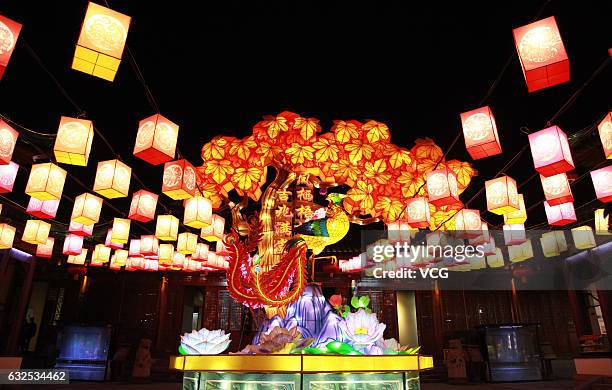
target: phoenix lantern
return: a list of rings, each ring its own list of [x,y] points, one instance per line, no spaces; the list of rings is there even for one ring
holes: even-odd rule
[[[552,226],[564,226],[577,221],[577,220],[573,203],[570,202],[553,206],[546,202],[544,202],[546,217],[547,215],[548,224]]]
[[[12,192],[12,191],[19,168],[19,165],[11,161],[7,164],[3,165],[0,164],[0,193],[8,193]]]
[[[605,155],[607,159],[612,159],[612,112],[609,112],[598,126],[598,129],[602,145]]]
[[[574,164],[569,145],[567,135],[558,126],[553,126],[531,134],[528,136],[535,169],[543,176],[547,177],[566,172],[574,169]]]
[[[52,237],[48,237],[45,244],[38,244],[36,250],[36,257],[41,258],[51,258],[52,256],[54,244],[54,238]]]
[[[590,173],[597,197],[600,201],[605,202],[612,202],[612,165],[590,172]]]
[[[88,120],[73,118],[62,116],[54,146],[54,152],[57,162],[62,163],[81,166],[86,166],[88,162],[91,149],[94,132],[92,122]]]
[[[26,186],[25,193],[40,200],[57,200],[61,198],[67,172],[65,170],[52,163],[42,163],[38,164],[32,165],[29,178]]]
[[[196,228],[201,228],[210,225],[212,222],[212,204],[210,200],[201,196],[195,196],[195,197],[185,200],[184,215],[184,225]]]
[[[22,25],[4,16],[0,15],[0,78],[1,80],[14,49],[22,27]]]
[[[99,221],[103,201],[101,198],[89,193],[85,193],[76,197],[73,208],[71,219],[74,222],[86,225],[93,225]]]
[[[411,227],[416,228],[426,228],[430,226],[430,211],[429,204],[427,198],[423,197],[417,197],[408,200],[405,211],[406,215],[407,222]]]
[[[65,237],[63,248],[63,254],[68,255],[79,255],[83,248],[83,237],[74,234],[70,234]]]
[[[157,114],[140,121],[133,153],[136,157],[143,159],[153,165],[158,165],[174,159],[178,136],[179,126],[159,114]]]
[[[206,226],[201,229],[200,237],[209,242],[221,240],[223,238],[225,223],[225,219],[216,214],[212,214],[212,223],[208,226]]]
[[[497,129],[494,117],[489,107],[485,106],[474,110],[463,113],[460,115],[462,123],[463,132],[467,151],[474,160],[496,155],[502,152]]]
[[[110,160],[99,162],[97,168],[93,191],[105,197],[110,199],[122,197],[127,197],[129,190],[131,175],[131,168],[122,162],[116,159],[113,160]]]
[[[485,182],[487,205],[487,209],[494,214],[502,215],[520,210],[520,205],[516,182],[515,180],[507,176],[499,177]]]
[[[12,157],[19,133],[0,118],[0,164],[9,164],[12,158]],[[1,34],[1,20],[2,16],[0,16],[0,36]],[[2,50],[1,47],[1,37],[0,40],[0,54]]]
[[[133,194],[128,217],[130,219],[142,222],[148,222],[154,219],[158,199],[158,195],[145,190],[139,190]]]
[[[29,214],[37,217],[41,219],[51,218],[55,217],[59,206],[60,200],[50,200],[42,201],[35,198],[31,197],[28,204],[26,211]]]
[[[162,189],[162,193],[175,200],[180,200],[190,198],[194,196],[196,189],[196,172],[194,166],[184,159],[166,163],[164,166]]]
[[[548,177],[540,176],[543,190],[545,198],[549,205],[557,205],[574,201],[567,175],[564,173]]]
[[[453,172],[445,168],[444,169],[440,169],[427,173],[427,180],[428,202],[437,207],[453,204],[459,201],[458,192],[458,187],[457,178],[454,172]]]
[[[25,227],[23,232],[22,241],[32,244],[36,245],[41,244],[45,244],[50,232],[51,226],[49,223],[43,221],[37,220],[28,220]]]
[[[11,226],[7,224],[0,224],[0,249],[8,249],[12,248],[15,235],[16,231],[15,227]]]
[[[157,220],[155,235],[159,240],[168,241],[173,241],[177,240],[179,222],[178,218],[177,218],[172,215],[158,215]]]

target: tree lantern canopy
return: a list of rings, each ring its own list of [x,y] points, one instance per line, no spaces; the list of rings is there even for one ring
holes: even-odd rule
[[[596,195],[599,200],[603,202],[612,202],[612,165],[596,170],[590,172],[592,180]]]
[[[555,18],[551,16],[513,30],[514,39],[528,91],[532,92],[569,81],[570,77],[569,61]]]
[[[212,222],[209,226],[204,226],[201,230],[200,237],[207,241],[211,242],[220,240],[223,238],[224,232],[225,223],[225,219],[216,214],[212,214]]]
[[[424,197],[416,197],[408,200],[406,205],[405,214],[407,222],[411,227],[416,228],[426,228],[430,226],[430,209],[428,200]]]
[[[88,162],[94,134],[93,123],[89,120],[61,116],[60,122],[53,150],[57,162],[62,163],[80,166],[86,166]]]
[[[610,232],[609,217],[605,215],[605,209],[597,209],[594,214],[595,231],[597,235],[612,235],[612,232]]]
[[[0,249],[8,249],[12,248],[15,235],[16,231],[16,228],[10,225],[4,223],[0,225]]]
[[[433,205],[438,207],[452,204],[459,201],[458,192],[458,186],[456,174],[448,169],[444,168],[433,171],[427,173],[427,184],[426,184],[428,195],[428,202]]]
[[[71,220],[69,226],[69,232],[78,235],[85,237],[86,236],[90,236],[93,234],[93,230],[94,224],[88,225],[76,222],[73,220]]]
[[[612,112],[609,112],[601,122],[598,126],[598,130],[600,138],[606,159],[612,159]]]
[[[0,14],[0,80],[1,80],[13,52],[22,27],[22,24],[16,22]]]
[[[508,245],[507,249],[508,249],[509,260],[513,263],[523,261],[531,258],[534,256],[532,244],[530,239],[520,244],[514,245]]]
[[[197,246],[198,237],[196,234],[188,232],[183,232],[178,235],[177,248],[177,252],[187,255],[195,253]]]
[[[65,170],[52,163],[41,163],[39,164],[32,165],[29,178],[26,186],[25,193],[40,200],[59,200],[61,197],[67,174]]]
[[[78,40],[71,68],[112,82],[114,79],[120,63],[126,41],[131,18],[128,16],[94,3],[89,2]]]
[[[152,116],[142,120],[139,123],[133,154],[137,157],[153,165],[158,165],[173,160],[175,155],[179,129],[180,127],[158,113]]]
[[[495,119],[488,105],[471,111],[465,112],[460,114],[466,148],[471,157],[475,160],[499,154],[502,152]]]
[[[5,165],[10,163],[19,134],[18,132],[1,119],[0,120],[0,165]],[[0,14],[0,31],[2,30],[1,21],[2,16]],[[1,37],[0,40],[0,52],[2,52],[1,45]],[[0,54],[0,58],[2,55]]]
[[[519,200],[519,209],[515,211],[507,213],[503,215],[504,220],[504,224],[523,224],[527,221],[527,216],[524,198],[523,194],[518,194]]]
[[[577,221],[577,220],[573,203],[571,202],[566,203],[552,206],[546,200],[544,203],[548,224],[552,226],[564,226]]]
[[[486,259],[488,266],[492,268],[500,268],[504,267],[505,263],[505,259],[504,258],[503,253],[500,248],[493,248],[493,249],[495,253],[491,255],[488,255]]]
[[[105,197],[110,199],[122,197],[127,197],[129,190],[131,175],[131,168],[117,159],[112,160],[102,161],[98,163],[93,191]]]
[[[12,192],[12,191],[19,168],[19,165],[11,161],[7,164],[0,164],[0,193],[8,193]]]
[[[128,217],[130,219],[142,222],[148,222],[154,219],[158,199],[158,195],[145,190],[139,190],[133,194]]]
[[[129,245],[129,256],[140,256],[141,254],[141,239],[131,239]]]
[[[159,247],[158,256],[158,260],[160,265],[171,265],[173,260],[174,252],[174,246],[171,244],[160,244]]]
[[[596,246],[595,238],[593,233],[593,229],[589,226],[582,226],[571,229],[571,231],[575,246],[578,249],[590,249]]]
[[[520,205],[516,182],[515,180],[507,176],[503,176],[485,182],[487,205],[487,209],[494,214],[502,215],[520,210]]]
[[[131,220],[129,219],[119,218],[115,217],[113,221],[111,240],[114,243],[120,244],[124,244],[128,242],[129,238],[130,224]]]
[[[98,222],[99,220],[103,202],[102,198],[89,193],[83,193],[75,198],[71,219],[74,222],[86,225],[92,225]]]
[[[37,244],[36,253],[35,252],[36,257],[41,258],[52,258],[53,249],[55,240],[53,237],[48,237],[45,244]]]
[[[25,227],[23,232],[22,241],[32,244],[36,245],[41,244],[45,244],[50,232],[51,226],[49,223],[39,220],[28,220]]]
[[[540,175],[540,177],[545,198],[549,205],[553,206],[574,201],[569,182],[566,174],[564,173],[546,177]]]
[[[184,215],[184,225],[194,228],[202,228],[212,224],[212,202],[208,199],[201,196],[197,196],[185,200]]]
[[[514,245],[522,244],[527,240],[526,233],[524,225],[520,224],[516,224],[512,225],[503,225],[504,241],[507,246]]]
[[[159,240],[166,241],[176,241],[178,235],[179,219],[171,215],[158,215],[157,220],[155,235]]]
[[[535,169],[543,176],[547,177],[570,171],[574,169],[574,164],[569,145],[567,135],[557,126],[553,126],[528,135],[530,147]]]
[[[155,256],[158,254],[159,242],[157,237],[153,235],[142,235],[140,239],[140,254],[144,256]]]
[[[480,213],[478,210],[466,209],[461,209],[456,213],[454,217],[455,221],[455,229],[459,234],[460,237],[469,238],[473,238],[477,237],[482,234],[482,222],[480,217]]]
[[[76,265],[84,265],[87,257],[88,249],[84,248],[83,248],[82,252],[78,255],[69,255],[67,259],[67,263],[69,264]]]
[[[195,169],[191,163],[184,159],[169,162],[164,165],[164,169],[162,185],[162,193],[175,200],[187,199],[193,197],[196,191],[196,173]]]
[[[103,264],[109,262],[110,260],[111,251],[111,247],[106,246],[103,244],[98,244],[94,247],[94,251],[92,255],[91,262],[94,263],[99,263]]]
[[[55,217],[59,206],[60,200],[48,200],[42,201],[31,196],[26,210],[26,212],[29,214],[41,219],[51,218]]]
[[[72,234],[68,234],[64,240],[63,250],[63,254],[68,255],[79,255],[83,248],[83,237],[78,235]]]

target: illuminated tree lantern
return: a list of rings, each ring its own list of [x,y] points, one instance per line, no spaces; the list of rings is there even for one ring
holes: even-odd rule
[[[166,163],[164,166],[164,170],[162,186],[162,193],[175,200],[187,199],[194,196],[196,189],[196,172],[194,166],[184,159]]]
[[[208,226],[203,227],[201,230],[200,237],[207,241],[211,242],[213,241],[217,241],[223,238],[224,232],[225,223],[225,219],[213,213],[212,218],[212,223]]]
[[[527,221],[527,216],[525,204],[523,195],[519,193],[519,209],[516,211],[508,213],[503,215],[504,219],[504,224],[523,224]]]
[[[477,210],[465,209],[461,209],[454,215],[455,221],[455,229],[460,237],[469,238],[474,238],[480,236],[482,233],[482,222],[480,216],[480,212]]]
[[[609,215],[605,216],[605,209],[596,209],[595,212],[595,230],[597,235],[610,235],[612,234],[609,230]]]
[[[171,215],[158,215],[157,220],[155,235],[159,240],[168,241],[173,241],[177,240],[179,222],[178,218]]]
[[[119,267],[125,266],[129,255],[127,250],[122,250],[120,249],[115,251],[113,255],[114,260],[114,264]]]
[[[575,246],[578,249],[590,249],[595,247],[596,245],[595,239],[592,228],[589,226],[582,226],[571,229],[571,231]]]
[[[69,255],[67,259],[67,263],[69,264],[78,265],[84,265],[86,260],[86,258],[88,251],[87,249],[83,248],[82,252],[78,255]]]
[[[176,270],[182,270],[185,262],[185,255],[179,252],[174,252],[172,259],[171,269]]]
[[[19,168],[19,165],[11,161],[7,164],[0,164],[0,193],[8,193],[12,192],[12,191]]]
[[[612,201],[612,165],[590,172],[590,173],[597,197],[600,201],[604,202],[608,202]]]
[[[142,235],[140,239],[140,254],[144,256],[154,256],[158,254],[159,244],[158,238],[153,235]]]
[[[94,247],[94,251],[92,255],[91,262],[94,263],[102,263],[100,264],[106,263],[110,261],[111,249],[111,248],[102,244],[98,244]]]
[[[14,149],[19,133],[0,118],[0,165],[9,164],[12,158],[13,153]],[[2,16],[0,16],[0,33],[2,30]],[[0,46],[1,48],[1,37],[0,39]],[[2,52],[2,49],[0,48],[0,53]],[[1,58],[2,54],[0,54],[0,58]]]
[[[566,82],[570,80],[569,60],[554,17],[553,16],[513,29],[514,40],[529,93],[531,92]]]
[[[4,16],[0,15],[0,78],[1,80],[14,49],[22,27],[22,25]]]
[[[93,225],[99,221],[103,201],[101,198],[89,193],[85,193],[76,197],[71,217],[72,221],[86,225]]]
[[[553,206],[565,203],[572,202],[574,200],[569,182],[565,173],[548,177],[540,176],[543,190],[546,200],[549,205]]]
[[[139,239],[132,239],[131,241],[130,239],[129,250],[129,256],[140,256],[141,254],[141,240]]]
[[[25,227],[23,232],[22,241],[32,244],[36,245],[41,244],[45,244],[50,232],[51,226],[49,223],[43,221],[37,220],[28,220]]]
[[[93,229],[94,225],[93,224],[89,225],[87,225],[80,223],[79,223],[72,220],[70,222],[69,228],[69,232],[77,235],[84,236],[91,236],[93,233]]]
[[[5,224],[0,224],[0,249],[8,249],[12,248],[15,234],[16,230],[14,227],[4,223]]]
[[[206,260],[208,256],[209,250],[209,245],[204,243],[197,243],[195,252],[192,256],[192,260],[202,261]]]
[[[543,253],[545,257],[554,257],[559,256],[561,252],[567,251],[567,245],[563,231],[553,231],[542,234],[540,240],[542,248]]]
[[[178,235],[177,248],[177,252],[186,255],[193,254],[196,250],[198,237],[195,233],[185,232]]]
[[[119,160],[116,159],[99,162],[97,168],[93,191],[105,197],[110,199],[122,197],[127,197],[129,190],[131,175],[131,168]]]
[[[212,224],[212,204],[210,200],[201,196],[196,196],[186,200],[184,210],[184,225],[196,228],[201,228]]]
[[[612,159],[612,112],[609,112],[598,126],[598,129],[601,141],[604,151],[605,155],[607,159]],[[1,127],[1,121],[0,124]]]
[[[53,249],[54,245],[54,238],[52,237],[48,237],[45,244],[38,244],[36,250],[36,257],[41,258],[51,258],[52,256]]]
[[[171,265],[173,261],[174,251],[174,246],[171,244],[160,244],[159,246],[158,257],[159,255],[158,260],[160,265]]]
[[[53,218],[56,216],[57,210],[59,206],[60,200],[50,200],[42,201],[38,199],[31,197],[27,207],[26,212],[32,215],[42,219],[49,218]]]
[[[514,245],[522,244],[527,240],[524,225],[520,224],[513,225],[503,225],[504,241],[507,246]]]
[[[499,154],[502,152],[495,120],[493,115],[489,107],[485,106],[477,109],[460,114],[466,148],[471,157],[476,160]]]
[[[447,169],[439,169],[427,173],[427,180],[428,202],[437,207],[453,204],[459,201],[458,194],[458,185],[455,173]]]
[[[407,222],[411,227],[416,228],[426,228],[430,226],[430,209],[429,204],[427,198],[423,197],[415,197],[407,201],[406,209],[405,211]]]
[[[523,261],[529,259],[533,257],[533,248],[530,240],[526,240],[526,241],[520,244],[516,245],[510,245],[506,248],[508,248],[509,261],[513,263]]]
[[[74,234],[70,234],[65,237],[64,241],[63,250],[63,254],[68,255],[79,255],[83,248],[83,237]]]
[[[73,118],[62,116],[54,146],[54,152],[57,162],[62,163],[81,166],[86,166],[88,162],[89,156],[91,149],[94,131],[92,122],[88,120]]]
[[[133,194],[128,217],[130,219],[142,222],[148,222],[154,219],[158,199],[158,195],[145,190],[139,190]]]
[[[520,209],[520,203],[515,180],[507,176],[505,176],[494,179],[485,182],[487,205],[487,209],[492,213],[500,215],[517,211]]]
[[[63,169],[52,163],[43,163],[32,165],[29,178],[26,186],[25,193],[40,200],[58,200],[61,198],[66,176],[66,171]]]
[[[105,7],[89,2],[77,44],[71,68],[112,82],[114,79],[119,66],[127,37],[131,17]]]
[[[553,126],[528,135],[529,141],[535,169],[543,176],[547,177],[573,170],[574,165],[566,133],[556,126]]]
[[[544,203],[546,216],[547,216],[548,224],[552,226],[563,226],[577,221],[574,206],[571,202],[558,205],[552,206],[545,201]]]
[[[128,242],[129,238],[130,224],[131,220],[122,218],[114,218],[113,225],[111,231],[112,232],[111,239],[112,242],[118,244],[124,244]]]
[[[174,159],[179,130],[179,126],[159,114],[157,114],[140,121],[133,153],[136,157],[143,159],[153,165],[158,165],[170,161]]]

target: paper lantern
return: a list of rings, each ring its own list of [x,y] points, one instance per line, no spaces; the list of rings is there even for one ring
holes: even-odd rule
[[[159,114],[157,114],[140,121],[133,153],[136,157],[143,159],[153,165],[157,165],[174,159],[178,135],[179,126]]]
[[[185,200],[184,215],[184,219],[183,224],[194,228],[201,228],[210,225],[212,222],[212,204],[210,200],[201,196],[195,196],[195,197]]]
[[[484,244],[483,245],[483,249],[482,247],[485,256],[494,256],[497,252],[496,244],[495,241],[494,237],[490,236],[488,242]]]
[[[529,91],[531,92],[566,82],[570,80],[569,60],[563,44],[555,18],[552,16],[512,30],[524,77]]]
[[[111,248],[102,244],[97,244],[94,248],[94,253],[93,251],[91,262],[94,263],[94,262],[99,263],[106,263],[110,261],[111,249]]]
[[[557,126],[553,126],[528,135],[530,147],[535,169],[543,176],[547,177],[566,172],[574,169],[574,164],[569,145],[567,135]]]
[[[49,223],[43,221],[37,220],[28,220],[25,227],[23,232],[22,241],[32,244],[36,245],[41,244],[45,244],[50,232],[51,226]]]
[[[597,235],[612,235],[609,229],[609,215],[605,216],[605,209],[596,209],[595,212],[595,230]]]
[[[140,254],[144,256],[153,256],[158,254],[158,250],[159,244],[158,238],[153,235],[142,235],[140,239]]]
[[[131,220],[122,218],[114,218],[112,229],[111,242],[119,244],[124,244],[128,242],[129,238],[130,224]]]
[[[570,202],[574,200],[569,182],[565,173],[547,177],[540,176],[542,186],[546,201],[552,206]]]
[[[82,252],[78,255],[69,255],[67,261],[68,264],[79,265],[84,265],[86,260],[86,258],[88,251],[87,249],[83,248]]]
[[[158,258],[159,264],[164,264],[171,265],[173,260],[174,252],[174,246],[171,244],[161,244],[159,245]]]
[[[54,154],[57,162],[62,163],[81,166],[86,166],[88,162],[89,156],[91,149],[94,132],[92,121],[61,116],[60,123],[54,146]]]
[[[114,264],[119,267],[124,266],[126,265],[127,261],[129,255],[127,250],[118,249],[117,251],[116,249],[113,255],[114,260]]]
[[[444,168],[433,171],[427,173],[427,180],[428,202],[438,207],[452,204],[459,201],[458,194],[458,187],[456,175],[450,170]]]
[[[487,209],[494,214],[502,215],[508,213],[518,211],[520,208],[519,197],[515,180],[507,176],[503,176],[485,182],[487,205]]]
[[[454,215],[455,221],[455,229],[460,237],[469,238],[473,238],[478,236],[482,234],[482,222],[480,218],[480,213],[478,210],[466,209],[461,209]]]
[[[183,268],[184,271],[191,272],[197,272],[202,271],[202,263],[195,261],[192,259],[186,259]]]
[[[133,194],[129,212],[128,218],[142,222],[148,222],[154,219],[158,199],[158,195],[145,190],[139,190]]]
[[[54,245],[54,238],[52,237],[48,237],[45,244],[38,244],[36,250],[36,257],[41,258],[52,258],[53,249]]]
[[[69,232],[78,235],[85,237],[86,236],[91,236],[93,233],[93,229],[94,225],[93,224],[89,225],[87,225],[80,223],[79,223],[72,220],[70,222],[69,228]]]
[[[411,235],[411,228],[406,221],[396,221],[387,224],[388,230],[388,239],[390,243],[410,243]]]
[[[481,222],[481,226],[478,232],[473,232],[475,234],[477,233],[477,235],[473,237],[468,240],[469,244],[474,245],[472,246],[484,245],[488,244],[490,242],[491,238],[488,226],[489,225],[485,222]]]
[[[174,252],[172,259],[172,263],[171,266],[173,270],[182,270],[185,262],[185,255],[179,252]]]
[[[76,255],[80,254],[83,248],[83,237],[78,235],[70,234],[65,237],[64,241],[63,250],[63,254],[68,255]]]
[[[494,117],[489,107],[485,106],[477,109],[460,114],[466,148],[471,157],[476,160],[499,154],[502,152],[497,129]]]
[[[162,193],[175,200],[178,200],[190,198],[194,196],[196,189],[196,172],[194,167],[185,159],[169,162],[164,165],[164,169],[162,187]]]
[[[506,248],[508,248],[508,253],[510,262],[518,262],[523,261],[529,259],[533,257],[533,248],[530,240],[526,240],[526,241],[520,244],[516,245],[510,245]]]
[[[104,245],[110,248],[117,249],[121,249],[125,246],[124,245],[123,243],[114,242],[112,239],[113,233],[112,228],[111,228],[107,230],[107,234],[105,239],[105,243]]]
[[[414,228],[426,228],[430,226],[430,209],[429,204],[427,198],[423,197],[415,197],[407,201],[405,212],[405,216],[408,224]]]
[[[4,16],[0,15],[0,78],[1,80],[14,49],[22,27],[22,25]]]
[[[604,153],[607,159],[612,159],[612,112],[609,112],[598,126],[598,129]]]
[[[168,241],[173,241],[177,240],[179,222],[178,218],[171,215],[158,215],[157,220],[155,235],[159,240]]]
[[[572,202],[552,206],[545,201],[544,203],[546,216],[547,216],[548,224],[552,226],[563,226],[577,221],[574,207]]]
[[[592,228],[589,226],[582,226],[571,229],[571,231],[575,246],[578,249],[590,249],[595,247],[596,245],[595,239]]]
[[[522,194],[518,194],[519,202],[519,209],[517,210],[503,215],[504,219],[504,224],[523,224],[527,221],[527,216],[524,198]]]
[[[203,227],[201,230],[200,237],[210,242],[219,240],[223,238],[225,222],[225,219],[219,216],[220,215],[212,214],[212,223],[208,226]]]
[[[516,224],[514,225],[504,225],[503,230],[505,243],[507,246],[520,244],[526,241],[526,234],[525,230],[524,225],[520,224]]]
[[[165,270],[168,268],[164,267],[160,267],[160,266],[157,260],[149,259],[144,259],[142,263],[142,269],[146,271],[153,272],[155,272],[159,270]]]
[[[42,219],[51,218],[55,217],[59,206],[60,200],[48,200],[42,201],[38,199],[31,197],[27,207],[26,212],[32,215]]]
[[[105,7],[89,2],[77,44],[72,65],[73,69],[113,82],[119,66],[127,37],[131,17]]]
[[[442,248],[446,246],[448,242],[448,240],[445,232],[441,231],[433,231],[433,232],[426,234],[426,243],[429,251],[428,255],[431,256],[430,261],[441,261],[443,258],[443,252]]]
[[[114,270],[117,271],[121,269],[121,265],[116,261],[116,256],[114,253],[111,257],[109,267],[110,270]]]
[[[40,200],[57,200],[61,198],[66,176],[66,171],[63,169],[52,163],[43,163],[32,165],[29,178],[26,186],[25,193]]]
[[[504,267],[505,263],[504,257],[502,252],[500,248],[495,248],[495,253],[492,255],[487,256],[487,263],[490,268],[499,268]]]
[[[12,158],[13,153],[17,140],[19,133],[0,118],[0,165],[9,164]],[[0,36],[2,31],[2,21],[1,23],[2,16],[0,16]],[[0,37],[0,53],[2,52],[1,45],[2,45]],[[0,54],[1,59],[2,54]],[[0,67],[1,70],[1,64]]]
[[[548,258],[559,256],[563,252],[567,250],[567,245],[563,231],[553,231],[542,234],[540,240],[544,256]]]
[[[76,197],[75,200],[71,217],[72,221],[86,225],[93,225],[99,221],[103,200],[99,197],[89,193],[85,193]]]
[[[12,226],[4,223],[0,225],[0,249],[8,249],[12,248],[15,234],[17,230]]]
[[[181,253],[186,255],[194,253],[196,249],[198,237],[195,233],[185,232],[178,235],[177,248],[177,252]]]
[[[209,249],[209,245],[204,243],[197,243],[196,248],[196,250],[192,256],[192,260],[202,261],[206,260],[208,257]]]
[[[139,239],[132,239],[130,240],[129,249],[129,256],[140,256],[141,254],[141,240]]]
[[[124,197],[128,196],[131,176],[131,168],[122,162],[116,159],[99,162],[98,164],[93,191],[109,199]]]
[[[11,161],[7,164],[0,164],[0,193],[8,193],[12,192],[12,191],[19,168],[19,165]]]
[[[603,202],[608,202],[612,201],[612,165],[590,172],[596,195],[599,200]]]

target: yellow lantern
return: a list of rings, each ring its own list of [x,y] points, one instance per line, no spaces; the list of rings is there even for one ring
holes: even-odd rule
[[[171,266],[173,270],[181,270],[183,267],[185,263],[185,259],[186,259],[184,254],[177,252],[176,251],[173,255],[172,262],[172,266]]]
[[[93,225],[99,221],[103,200],[101,198],[89,193],[85,193],[76,197],[71,217],[71,221],[85,225]]]
[[[49,223],[43,221],[37,220],[28,220],[25,227],[22,238],[22,241],[32,244],[36,245],[41,244],[46,244],[47,239],[49,235],[51,226]]]
[[[574,241],[576,249],[587,249],[594,248],[596,245],[595,238],[593,233],[593,229],[589,226],[582,226],[575,228],[571,229],[572,234]]]
[[[128,242],[129,238],[130,224],[131,220],[122,218],[114,218],[111,237],[111,242],[115,243],[124,244]]]
[[[192,254],[196,251],[198,238],[198,237],[195,233],[185,232],[178,235],[177,248],[177,252],[187,255]]]
[[[504,257],[502,252],[500,248],[495,248],[495,254],[493,255],[487,256],[487,263],[490,268],[500,268],[504,266]]]
[[[16,231],[15,227],[11,226],[7,224],[0,224],[0,249],[8,249],[12,248],[13,244],[14,238]]]
[[[519,210],[519,199],[516,182],[515,180],[507,176],[505,176],[494,179],[485,182],[487,205],[487,209],[494,214],[502,215]]]
[[[179,222],[178,218],[177,218],[172,215],[158,215],[157,220],[155,235],[159,240],[169,241],[173,241],[177,240]]]
[[[63,169],[52,163],[43,163],[32,165],[29,178],[26,187],[25,193],[39,200],[59,200],[61,197],[66,177],[66,171]]]
[[[153,235],[142,235],[140,241],[140,255],[147,256],[157,256],[158,252],[159,243],[158,238]]]
[[[128,253],[130,253],[126,250],[120,249],[116,250],[115,250],[111,264],[117,267],[121,267],[126,265],[128,257]]]
[[[200,237],[208,241],[217,241],[223,238],[224,228],[225,223],[225,219],[213,213],[212,218],[212,223],[208,226],[203,227],[201,230]]]
[[[87,165],[92,144],[94,132],[92,122],[88,120],[73,118],[62,116],[54,146],[54,152],[57,162],[62,163],[83,166]]]
[[[543,234],[540,239],[541,244],[543,253],[545,257],[554,257],[559,256],[561,252],[567,251],[567,245],[563,231],[551,231]]]
[[[109,262],[111,253],[111,248],[106,246],[103,244],[97,244],[94,249],[92,256],[91,262],[94,263],[105,263]]]
[[[528,240],[518,245],[511,245],[506,248],[508,248],[509,260],[512,262],[518,262],[526,260],[533,257],[533,250],[531,240]]]
[[[79,255],[69,255],[67,261],[68,264],[79,265],[84,265],[86,260],[87,252],[88,254],[88,249],[85,248],[84,247]]]
[[[184,215],[184,225],[196,228],[201,228],[212,224],[212,204],[210,200],[201,196],[196,196],[185,200]]]
[[[122,197],[127,197],[129,190],[131,175],[131,168],[122,162],[116,159],[99,162],[98,164],[93,191],[103,196],[110,199]]]
[[[605,210],[603,209],[596,209],[595,212],[595,230],[597,235],[611,235],[612,233],[609,229],[609,216],[604,216]]]
[[[503,215],[504,219],[504,224],[512,225],[515,224],[523,224],[527,221],[527,216],[525,204],[523,194],[519,194],[519,204],[520,208],[518,210],[514,211],[508,213]]]
[[[167,265],[171,265],[173,261],[174,251],[174,246],[171,244],[161,244],[159,245],[158,256],[158,261],[160,265],[162,264]]]
[[[196,250],[194,254],[192,255],[192,259],[195,260],[202,261],[207,260],[209,251],[209,245],[204,243],[198,243],[196,246]]]

